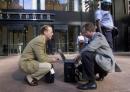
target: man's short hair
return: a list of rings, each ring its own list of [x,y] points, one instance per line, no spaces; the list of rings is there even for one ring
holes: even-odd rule
[[[86,33],[87,31],[91,32],[95,32],[95,25],[93,23],[89,22],[88,22],[84,25],[83,25],[82,29],[82,33]]]
[[[45,25],[40,28],[40,33],[44,33],[44,31],[47,31],[49,27],[53,28],[49,25]]]

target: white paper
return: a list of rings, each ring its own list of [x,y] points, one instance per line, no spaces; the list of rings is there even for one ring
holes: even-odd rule
[[[54,74],[55,72],[53,68],[50,70],[51,74]]]

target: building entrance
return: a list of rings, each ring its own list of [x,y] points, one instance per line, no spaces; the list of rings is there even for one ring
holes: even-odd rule
[[[55,48],[56,50],[61,49],[62,49],[63,52],[66,52],[67,50],[68,43],[67,42],[67,30],[55,30],[54,38],[55,40]]]
[[[0,40],[0,47],[1,47],[0,51],[0,55],[5,55],[16,54],[21,53],[23,49],[26,44],[26,28],[25,30],[24,26],[1,26],[0,34],[0,38],[3,40]]]
[[[7,36],[8,34],[7,41],[8,45],[7,43],[8,50],[7,48],[8,51],[8,54],[16,54],[19,53],[20,55],[26,43],[26,30],[24,30],[24,28],[20,30],[8,30]]]
[[[77,38],[79,31],[79,27],[77,26],[66,26],[68,27],[64,26],[63,28],[60,24],[59,28],[60,27],[59,29],[56,29],[54,33],[55,33],[54,36],[55,43],[55,47],[56,51],[58,49],[60,49],[64,52],[75,52],[77,49],[76,42],[77,44]]]

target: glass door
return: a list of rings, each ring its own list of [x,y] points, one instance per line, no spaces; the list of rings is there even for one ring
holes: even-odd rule
[[[24,27],[23,28],[16,30],[18,28],[14,29],[15,28],[11,29],[8,28],[7,35],[7,41],[8,45],[6,46],[8,50],[8,54],[18,54],[19,53],[20,55],[23,49],[26,44],[26,31]]]
[[[55,50],[56,52],[59,48],[60,49],[64,52],[67,52],[67,36],[66,32],[68,31],[65,30],[55,30],[54,36],[55,44]]]

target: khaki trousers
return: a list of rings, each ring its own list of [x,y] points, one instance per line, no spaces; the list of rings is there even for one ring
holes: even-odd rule
[[[45,62],[43,63],[39,63],[39,67],[38,71],[35,72],[35,73],[27,75],[28,79],[31,80],[33,79],[31,78],[34,78],[38,80],[39,80],[47,74],[50,70],[52,66],[50,63]]]

